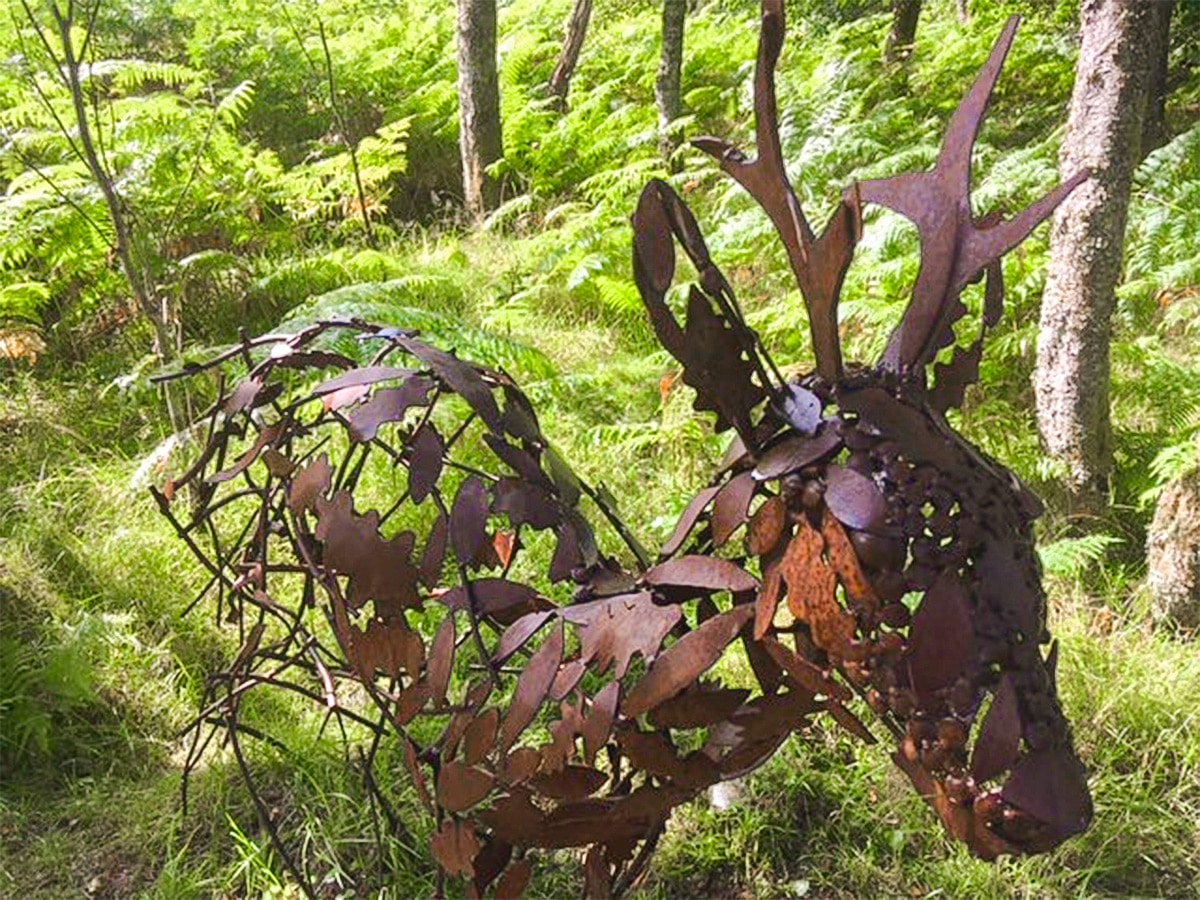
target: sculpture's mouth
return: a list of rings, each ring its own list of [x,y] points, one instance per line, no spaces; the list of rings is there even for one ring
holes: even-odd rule
[[[893,756],[894,760],[938,814],[951,836],[962,841],[978,856],[988,859],[1004,854],[1037,853],[1049,851],[1068,838],[1085,830],[1092,818],[1092,803],[1083,766],[1069,749],[1056,749],[1028,754],[1019,761],[1002,785],[980,788],[969,773],[934,775],[900,749]]]

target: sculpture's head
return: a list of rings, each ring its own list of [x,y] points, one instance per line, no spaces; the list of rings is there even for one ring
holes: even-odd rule
[[[1045,850],[1086,826],[1091,812],[1085,777],[1056,697],[1053,647],[1045,657],[1045,604],[1030,527],[1039,505],[1009,472],[954,433],[943,416],[977,374],[980,340],[933,366],[965,312],[959,293],[975,279],[987,278],[983,329],[996,322],[1001,300],[999,260],[1078,182],[1077,178],[1012,220],[972,220],[967,192],[970,145],[1015,26],[1010,24],[953,121],[933,172],[853,185],[819,237],[809,228],[781,165],[772,80],[783,35],[782,3],[765,0],[756,84],[758,158],[752,161],[717,141],[700,141],[762,204],[779,230],[808,307],[818,371],[785,382],[743,318],[690,213],[665,182],[648,185],[634,215],[634,272],[656,332],[719,427],[738,433],[718,474],[691,502],[656,560],[643,550],[602,491],[577,478],[548,444],[531,403],[506,375],[465,362],[405,331],[356,321],[318,323],[297,333],[246,340],[223,358],[244,360],[247,375],[212,408],[210,438],[193,467],[157,497],[160,507],[211,573],[219,620],[238,623],[244,641],[226,671],[215,676],[195,733],[216,720],[240,746],[242,700],[250,689],[277,687],[314,699],[348,728],[397,746],[419,802],[438,825],[431,847],[443,876],[466,878],[469,892],[517,895],[531,872],[524,848],[586,847],[585,882],[591,895],[619,893],[636,882],[673,808],[716,782],[752,770],[819,712],[866,741],[875,739],[849,705],[859,696],[899,744],[894,757],[954,834],[982,856]],[[917,222],[923,261],[908,310],[876,368],[843,365],[836,326],[837,298],[869,201],[889,206]],[[681,327],[666,306],[677,238],[701,276]],[[362,366],[328,338],[349,334],[380,349]],[[627,548],[618,555],[589,524],[586,511],[605,517]],[[753,680],[722,684],[738,670],[716,664],[741,646]],[[391,784],[368,776],[365,787],[389,811]],[[189,488],[190,510],[174,497],[176,485]]]
[[[817,372],[786,383],[744,320],[728,283],[711,260],[693,215],[665,182],[647,186],[634,216],[634,273],[658,336],[683,366],[683,380],[697,390],[696,408],[716,411],[719,427],[738,431],[724,491],[766,498],[752,514],[739,498],[738,516],[749,517],[749,554],[758,557],[763,586],[757,599],[756,636],[777,659],[777,632],[792,631],[801,657],[845,678],[899,741],[895,760],[937,810],[950,832],[982,856],[1044,850],[1086,827],[1092,813],[1085,775],[1056,696],[1054,647],[1046,629],[1046,607],[1031,527],[1042,506],[1014,475],[950,429],[944,416],[977,377],[984,334],[1002,315],[1001,261],[1082,179],[1079,174],[1012,219],[971,216],[970,155],[979,125],[1017,26],[1012,18],[949,125],[933,171],[853,184],[819,237],[808,225],[785,172],[778,135],[773,73],[784,35],[782,2],[764,0],[755,89],[757,158],[713,138],[695,141],[758,200],[779,232],[808,310]],[[861,207],[879,203],[913,220],[921,239],[921,265],[910,301],[880,360],[871,368],[843,364],[837,328],[838,295],[862,228]],[[674,236],[700,273],[681,329],[664,301],[674,271]],[[986,278],[984,313],[978,336],[966,347],[956,347],[954,329],[967,312],[961,293]],[[787,596],[790,622],[777,623],[776,606]],[[949,362],[934,364],[938,354],[949,347]]]

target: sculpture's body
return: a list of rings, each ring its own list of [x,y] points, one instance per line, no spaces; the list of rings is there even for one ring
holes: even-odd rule
[[[589,847],[584,872],[589,894],[621,893],[638,877],[672,809],[717,781],[751,770],[818,711],[869,741],[872,735],[845,704],[858,693],[898,741],[896,761],[934,805],[950,832],[982,856],[1045,850],[1086,826],[1091,811],[1086,782],[1055,695],[1052,649],[1044,661],[1045,605],[1030,527],[1039,505],[1009,472],[954,433],[942,415],[975,376],[981,344],[956,352],[927,388],[926,369],[952,339],[963,287],[987,273],[986,326],[1000,314],[999,257],[1045,216],[1078,179],[1010,222],[972,222],[967,194],[970,145],[1015,26],[1012,22],[950,127],[938,167],[931,173],[855,185],[818,238],[806,223],[779,160],[772,75],[783,34],[781,3],[766,1],[756,83],[759,158],[752,162],[715,141],[699,142],[764,205],[783,238],[809,308],[819,372],[786,384],[742,318],[686,207],[664,182],[648,185],[634,217],[634,272],[661,342],[680,362],[701,407],[739,434],[721,473],[691,504],[653,566],[597,492],[578,481],[547,446],[530,404],[511,382],[403,335],[358,323],[329,323],[283,341],[221,405],[206,454],[180,482],[197,485],[201,502],[188,524],[176,521],[167,495],[159,503],[207,565],[246,641],[202,721],[218,713],[237,744],[238,697],[255,683],[278,684],[312,695],[335,713],[401,743],[410,777],[438,826],[432,849],[441,869],[479,893],[518,894],[530,872],[524,847]],[[844,369],[836,329],[836,297],[859,233],[861,202],[879,202],[915,219],[924,254],[912,302],[878,369]],[[404,480],[385,514],[358,512],[351,498],[368,453],[389,454]],[[204,551],[190,535],[202,528],[217,536],[214,495],[237,478],[257,512],[240,536]],[[352,328],[386,342],[370,368],[310,347],[317,336],[332,328]],[[613,523],[643,567],[630,574],[601,550],[578,505],[585,494]],[[701,273],[681,329],[663,302],[674,272],[673,237],[679,239]],[[735,642],[744,647],[757,683],[729,687],[705,678]],[[346,371],[286,404],[278,402],[285,372],[327,367]],[[378,714],[343,707],[338,684],[348,678],[362,683]],[[235,464],[225,468],[225,449],[249,427],[259,436]],[[548,559],[548,578],[536,578],[521,547],[526,542]],[[545,584],[575,582],[571,603],[551,604]],[[416,361],[414,370],[391,366],[398,355]]]

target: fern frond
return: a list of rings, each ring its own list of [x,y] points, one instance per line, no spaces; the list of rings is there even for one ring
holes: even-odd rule
[[[252,79],[246,79],[230,90],[219,102],[216,107],[216,113],[231,127],[241,123],[252,105],[256,94],[256,82]]]
[[[409,305],[415,299],[408,284],[393,281],[350,285],[312,298],[294,309],[279,326],[280,331],[293,331],[317,321],[359,319],[376,324],[417,330],[438,347],[455,350],[463,357],[484,365],[507,370],[528,379],[552,378],[556,371],[548,358],[540,351],[507,337],[428,310]],[[378,344],[361,342],[352,334],[339,334],[332,338],[338,350],[364,362],[378,349]]]
[[[1075,578],[1081,575],[1087,568],[1103,559],[1109,550],[1125,542],[1120,538],[1109,534],[1097,533],[1075,538],[1066,538],[1041,546],[1038,551],[1044,570],[1050,574],[1068,578]]]
[[[33,281],[24,281],[0,286],[0,325],[12,323],[22,323],[41,326],[41,310],[50,301],[51,294],[49,286],[45,283]]]

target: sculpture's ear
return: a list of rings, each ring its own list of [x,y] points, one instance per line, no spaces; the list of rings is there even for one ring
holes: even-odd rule
[[[756,334],[746,324],[728,281],[712,261],[693,214],[667,183],[656,179],[645,186],[632,219],[634,277],[659,341],[683,367],[683,381],[697,391],[696,409],[717,412],[717,431],[733,425],[748,446],[753,445],[751,414],[773,387],[769,361]],[[675,272],[675,238],[680,242],[698,272],[699,286],[693,286],[688,299],[686,325],[681,327],[665,300]]]
[[[959,298],[963,290],[987,271],[990,297],[985,320],[998,318],[1003,295],[997,267],[1001,256],[1025,238],[1087,176],[1080,172],[1007,221],[994,214],[978,219],[972,218],[970,202],[970,158],[981,121],[1020,20],[1011,17],[972,87],[961,102],[948,125],[936,165],[930,172],[902,174],[891,178],[860,182],[858,188],[862,201],[879,204],[906,216],[917,226],[921,247],[921,265],[908,307],[890,339],[881,362],[884,367],[920,382],[939,351],[953,343],[953,325],[968,311]],[[960,353],[941,375],[948,380],[938,402],[957,404],[963,387],[975,378],[971,357],[981,351],[978,345]]]

